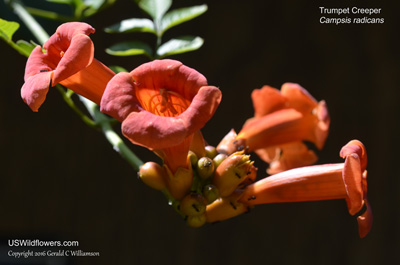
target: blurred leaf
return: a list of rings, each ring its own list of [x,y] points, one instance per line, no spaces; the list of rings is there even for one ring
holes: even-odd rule
[[[194,6],[185,8],[176,9],[169,12],[162,18],[161,25],[161,31],[162,33],[171,28],[185,22],[195,18],[199,16],[207,11],[207,5],[203,4],[205,5]]]
[[[0,37],[1,37],[8,42],[9,41],[13,40],[12,39],[13,34],[18,30],[19,26],[19,25],[17,22],[7,21],[0,18]]]
[[[87,6],[97,10],[100,9],[103,4],[104,4],[105,0],[83,0],[84,4]]]
[[[105,28],[104,30],[109,33],[117,33],[136,32],[147,32],[156,33],[154,27],[154,25],[152,21],[148,19],[144,19],[132,18],[131,19],[127,19],[123,20],[118,23],[117,23]]]
[[[136,0],[138,6],[148,14],[155,20],[161,20],[161,19],[170,7],[172,3],[172,0]]]
[[[202,46],[204,42],[202,38],[194,36],[185,36],[181,37],[172,39],[165,43],[160,46],[157,51],[157,54],[160,58],[172,55],[184,53],[191,51],[197,50],[198,49]]]
[[[25,41],[23,40],[18,40],[16,43],[17,46],[20,47],[20,51],[22,51],[27,55],[29,56],[34,48],[37,46],[33,44]]]
[[[127,70],[123,67],[117,65],[116,65],[109,66],[110,69],[116,73],[123,72],[128,72],[128,70]]]
[[[120,56],[146,55],[150,58],[152,58],[152,49],[148,45],[142,42],[136,41],[128,41],[124,42],[118,43],[106,49],[106,52],[111,55]]]
[[[45,1],[50,2],[62,4],[66,4],[70,5],[75,1],[73,0],[47,0]]]

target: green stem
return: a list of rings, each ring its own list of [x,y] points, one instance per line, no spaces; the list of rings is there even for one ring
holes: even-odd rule
[[[131,164],[135,171],[139,171],[140,168],[143,163],[125,144],[121,138],[113,130],[110,124],[110,120],[107,116],[100,112],[97,105],[91,101],[83,97],[79,96],[81,100],[97,124],[99,124],[104,134],[107,139],[112,145],[115,151],[116,151],[126,160]]]
[[[84,123],[90,127],[94,128],[98,128],[99,127],[97,123],[84,114],[75,104],[71,98],[72,95],[74,94],[72,90],[68,90],[67,93],[60,85],[56,85],[57,90],[59,91],[62,96],[64,100],[71,109],[81,118]]]
[[[159,19],[154,19],[153,22],[155,26],[156,36],[157,37],[156,42],[154,53],[154,59],[159,59],[157,52],[162,43],[162,33],[160,29],[161,25],[160,25],[161,23]]]
[[[94,121],[89,118],[80,111],[74,103],[71,97],[73,93],[68,90],[67,92],[61,87],[57,85],[57,88],[60,92],[64,100],[80,117],[86,124],[93,128],[101,127],[102,130],[107,140],[111,143],[114,148],[123,158],[129,162],[136,171],[138,171],[143,163],[125,144],[118,134],[113,131],[111,124],[113,121],[99,111],[98,106],[94,103],[87,99],[79,96],[81,100],[91,115],[94,119]],[[24,7],[20,1],[15,0],[10,3],[15,12],[34,35],[41,44],[45,43],[49,38],[49,36],[41,26]]]
[[[183,218],[187,217],[181,212],[179,208],[180,204],[180,201],[176,200],[169,192],[167,189],[162,190],[162,192],[167,199],[168,200],[168,204],[173,207],[174,210]]]
[[[73,18],[67,16],[63,16],[55,12],[48,11],[30,7],[25,7],[25,8],[30,14],[35,16],[49,19],[54,20],[65,22],[73,21]]]
[[[19,0],[15,0],[10,2],[11,6],[14,10],[14,11],[24,23],[28,28],[41,44],[45,43],[49,38],[49,36],[47,33],[41,26],[32,16],[26,9]]]

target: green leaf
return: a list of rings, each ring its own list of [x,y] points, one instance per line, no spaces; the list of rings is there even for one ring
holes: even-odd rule
[[[16,43],[16,45],[20,48],[19,51],[24,53],[24,54],[28,56],[30,55],[32,51],[36,46],[31,43],[27,42],[23,40],[18,40]]]
[[[14,33],[18,30],[19,26],[19,25],[17,22],[7,21],[0,18],[0,37],[1,37],[8,42],[11,41],[12,41],[12,37]]]
[[[14,33],[18,30],[19,26],[20,25],[16,22],[6,21],[7,20],[0,19],[0,38],[4,39],[10,46],[16,50],[21,54],[27,57],[28,57],[33,49],[34,49],[35,45],[22,40],[17,41],[16,43],[12,41],[12,37]]]
[[[184,53],[196,50],[200,48],[203,45],[204,41],[202,38],[194,36],[183,36],[181,37],[172,39],[165,43],[160,46],[157,51],[157,55],[160,59],[161,58],[172,55]]]
[[[110,69],[116,73],[124,72],[128,72],[128,70],[127,70],[123,67],[117,65],[116,65],[109,66]]]
[[[204,3],[204,5],[195,6],[184,8],[176,9],[169,12],[162,18],[161,25],[161,32],[163,33],[170,28],[171,28],[185,22],[195,18],[201,15],[206,12],[208,7]]]
[[[151,20],[147,19],[130,18],[132,19],[127,19],[123,20],[104,29],[107,33],[117,33],[138,32],[147,32],[156,33],[155,29],[154,28],[154,24]]]
[[[138,6],[148,14],[155,20],[161,20],[161,19],[171,6],[172,2],[172,0],[136,0]]]
[[[120,56],[146,55],[150,58],[152,58],[152,49],[148,45],[142,42],[136,41],[128,41],[124,42],[118,43],[106,49],[106,52],[111,55]]]
[[[73,0],[46,0],[47,2],[51,2],[61,4],[66,4],[70,5],[75,1]]]
[[[83,0],[84,4],[87,6],[92,8],[96,10],[99,10],[103,4],[104,4],[105,0]]]

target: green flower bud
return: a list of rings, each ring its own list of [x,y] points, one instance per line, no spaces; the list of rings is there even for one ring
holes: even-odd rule
[[[215,147],[210,145],[206,146],[205,145],[206,156],[212,159],[218,154],[218,153]]]
[[[214,172],[215,168],[214,163],[212,159],[208,157],[203,157],[199,159],[197,163],[197,172],[199,176],[203,179],[207,179],[207,178],[211,177]]]
[[[188,216],[186,221],[189,226],[196,228],[203,226],[206,222],[206,215],[204,214],[196,216]]]
[[[197,156],[194,152],[190,151],[189,152],[188,156],[193,167],[194,166],[196,165],[198,161],[198,157]]]
[[[197,216],[201,215],[205,212],[206,208],[207,201],[205,199],[201,194],[195,193],[190,193],[189,195],[185,196],[182,200],[179,208],[181,212],[185,215],[190,216]]]
[[[161,190],[166,189],[166,175],[162,167],[158,164],[154,162],[148,162],[146,163],[140,167],[140,169],[138,173],[139,178],[148,186],[157,190]]]
[[[219,198],[220,196],[218,189],[215,185],[211,184],[204,186],[203,190],[203,194],[205,198],[206,199],[208,204],[212,203],[213,202]]]
[[[228,156],[224,154],[219,154],[213,158],[214,164],[216,168],[225,160]]]

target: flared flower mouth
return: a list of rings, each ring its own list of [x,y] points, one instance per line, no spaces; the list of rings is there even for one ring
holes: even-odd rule
[[[255,151],[265,161],[271,164],[269,171],[271,173],[275,173],[296,167],[309,165],[317,161],[317,157],[314,152],[308,149],[302,142],[307,141],[314,143],[318,150],[322,148],[328,135],[330,119],[325,101],[318,102],[303,88],[299,84],[285,83],[280,90],[267,86],[253,91],[252,96],[254,108],[254,117],[246,121],[242,129],[238,134],[235,140],[237,148],[245,148],[249,151]]]
[[[280,92],[276,89],[266,86],[259,90],[254,90],[252,96],[255,113],[254,118],[250,119],[246,122],[236,138],[238,140],[243,139],[250,150],[254,150],[266,147],[302,140],[306,140],[314,143],[318,148],[322,148],[326,139],[328,132],[330,120],[325,101],[318,102],[303,88],[297,84],[285,83],[282,87]]]
[[[157,60],[142,65],[128,73],[119,73],[108,84],[101,102],[101,111],[110,115],[122,122],[122,132],[132,143],[146,147],[152,150],[160,150],[164,153],[168,152],[164,156],[174,155],[182,158],[173,160],[185,163],[192,136],[196,131],[201,129],[212,116],[220,103],[222,95],[219,89],[213,86],[208,86],[206,78],[195,70],[184,65],[180,61],[170,60]],[[179,153],[167,149],[173,147],[180,147]]]
[[[72,22],[60,25],[55,32],[43,46],[45,53],[39,45],[33,50],[27,62],[25,72],[25,83],[21,90],[21,95],[24,101],[30,106],[33,111],[37,111],[45,100],[49,87],[54,86],[59,83],[90,99],[98,104],[107,83],[115,73],[94,58],[94,46],[88,35],[95,32],[95,29],[86,23]]]

